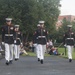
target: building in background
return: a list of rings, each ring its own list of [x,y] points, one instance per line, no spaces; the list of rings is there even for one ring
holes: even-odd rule
[[[57,30],[60,26],[61,28],[61,26],[63,22],[64,17],[67,21],[71,22],[75,21],[75,16],[71,15],[62,15],[64,16],[60,16],[59,15],[58,20],[56,24],[56,28]]]

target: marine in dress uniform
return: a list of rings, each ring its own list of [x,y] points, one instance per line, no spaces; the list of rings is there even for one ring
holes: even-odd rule
[[[15,29],[14,40],[14,50],[15,56],[15,60],[18,60],[19,59],[20,51],[22,43],[22,35],[19,29],[19,25],[15,25]]]
[[[2,44],[5,44],[5,53],[6,65],[9,65],[9,63],[12,63],[13,58],[13,54],[14,40],[14,27],[11,22],[12,20],[12,18],[6,18],[6,26],[5,24],[2,28]]]
[[[69,62],[72,62],[72,53],[74,45],[75,37],[75,35],[73,31],[72,30],[72,25],[66,25],[68,26],[68,30],[64,35],[63,41],[67,48],[68,52],[68,56]]]
[[[44,56],[46,50],[46,46],[48,39],[48,32],[44,27],[44,21],[39,21],[40,27],[40,29],[36,30],[37,40],[37,49],[39,52],[39,57],[41,64],[43,64]]]
[[[38,60],[39,61],[40,61],[39,57],[40,59],[39,54],[39,50],[37,50],[37,39],[38,41],[37,37],[36,30],[33,35],[33,41],[34,49],[36,53]],[[40,24],[37,25],[37,30],[41,29],[40,28]]]

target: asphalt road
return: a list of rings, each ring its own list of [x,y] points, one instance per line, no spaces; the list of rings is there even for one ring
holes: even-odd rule
[[[68,59],[63,58],[55,56],[45,57],[44,64],[39,64],[41,63],[37,61],[36,57],[25,56],[24,58],[22,55],[18,61],[16,61],[14,60],[12,65],[11,63],[8,67],[5,63],[5,59],[1,59],[0,62],[0,75],[75,75],[75,60],[72,60],[74,61],[70,63],[69,64]]]

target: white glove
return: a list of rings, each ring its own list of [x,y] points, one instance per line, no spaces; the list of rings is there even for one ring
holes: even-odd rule
[[[21,45],[23,45],[22,42]]]
[[[35,42],[33,45],[34,47],[38,45],[36,44]]]
[[[65,43],[64,47],[68,46],[66,45]]]
[[[6,43],[2,42],[2,46],[3,45]]]
[[[14,43],[16,43],[16,40],[14,40]]]
[[[49,45],[49,43],[48,41],[46,45]]]
[[[20,46],[23,47],[23,44],[21,42]]]

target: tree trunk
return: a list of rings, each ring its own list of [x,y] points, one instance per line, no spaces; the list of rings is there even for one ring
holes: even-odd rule
[[[27,33],[25,41],[26,43],[28,41],[29,33]]]

